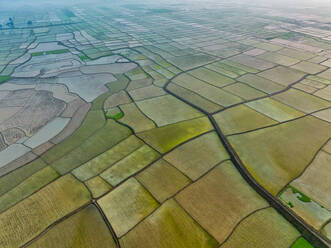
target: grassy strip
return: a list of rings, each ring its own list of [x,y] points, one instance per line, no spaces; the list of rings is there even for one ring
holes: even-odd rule
[[[0,84],[6,81],[11,77],[9,76],[0,76]]]
[[[44,51],[31,53],[31,56],[40,56],[45,55],[56,54],[60,54],[67,53],[70,51],[67,49],[58,49],[60,50]]]
[[[108,112],[106,113],[106,117],[109,119],[117,120],[122,118],[124,115],[124,114],[122,111],[114,115],[112,115]]]
[[[36,56],[40,56],[44,55],[45,52],[33,52],[35,53],[31,53],[32,58],[33,57]]]
[[[79,56],[82,61],[86,61],[90,60],[88,56],[86,55],[81,55]]]
[[[290,247],[293,248],[314,248],[314,246],[313,246],[305,239],[301,237],[302,238],[300,238]]]
[[[288,185],[290,186],[286,187],[291,189],[293,194],[299,193],[298,194],[300,195],[296,197],[298,198],[298,199],[303,202],[311,202],[311,199],[307,196],[301,192],[297,189],[292,186]]]
[[[67,49],[61,49],[59,50],[48,51],[47,50],[46,55],[51,54],[58,54],[67,53],[70,51]]]

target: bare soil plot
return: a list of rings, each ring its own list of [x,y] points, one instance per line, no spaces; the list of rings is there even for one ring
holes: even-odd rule
[[[0,132],[0,151],[5,150],[3,149],[7,148],[8,145],[6,143],[4,139],[2,134]]]
[[[18,105],[23,107],[10,118],[1,122],[0,127],[0,132],[10,128],[19,128],[24,131],[27,136],[31,136],[36,133],[39,129],[45,125],[50,121],[61,114],[65,110],[66,106],[64,102],[58,99],[54,98],[51,92],[44,91],[40,91],[28,92],[31,90],[20,90],[14,92],[5,98],[0,101],[0,105],[8,105],[16,106]],[[23,101],[20,103],[17,101]]]
[[[40,129],[31,137],[24,142],[22,143],[25,145],[33,149],[48,141],[54,137],[58,134],[63,130],[64,130],[67,125],[70,121],[72,119],[68,118],[65,118],[57,117],[45,125]]]
[[[67,103],[67,106],[65,110],[61,115],[61,117],[68,118],[72,118],[75,114],[80,109],[84,106],[89,105],[80,98],[75,98],[75,99]]]
[[[0,123],[8,119],[9,119],[19,111],[22,107],[2,107],[4,108],[0,108]]]
[[[67,103],[74,101],[76,102],[76,106],[80,104],[82,101],[77,95],[70,92],[68,90],[65,86],[66,85],[54,84],[49,84],[42,82],[44,83],[38,84],[37,84],[35,89],[38,91],[49,91],[53,93],[53,97],[63,101]]]

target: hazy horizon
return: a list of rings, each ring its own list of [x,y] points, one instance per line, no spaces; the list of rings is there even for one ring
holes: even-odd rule
[[[85,4],[90,3],[94,5],[98,4],[102,5],[115,4],[113,3],[120,4],[132,3],[139,4],[157,4],[164,5],[176,3],[180,4],[181,3],[207,3],[209,4],[214,2],[218,4],[224,3],[245,4],[253,5],[254,4],[260,4],[262,5],[267,4],[271,4],[276,7],[285,6],[300,5],[305,5],[303,7],[320,7],[315,4],[322,4],[331,7],[331,0],[279,0],[276,2],[273,0],[220,0],[183,0],[179,1],[175,0],[170,0],[159,2],[148,0],[143,0],[139,1],[129,0],[122,1],[116,0],[105,1],[97,0],[69,0],[71,1],[60,0],[55,2],[51,0],[32,0],[26,1],[22,0],[10,1],[11,2],[0,0],[0,6],[1,10],[8,8],[18,8],[26,6],[41,6],[45,5],[62,6],[70,6],[80,4]]]

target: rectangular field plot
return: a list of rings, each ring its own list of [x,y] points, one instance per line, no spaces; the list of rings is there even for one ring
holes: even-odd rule
[[[327,108],[331,106],[331,103],[318,97],[311,95],[295,89],[291,89],[283,93],[273,96],[273,98],[294,108],[300,111],[302,111],[306,113],[310,113],[318,110]]]
[[[195,54],[193,55],[188,55],[175,57],[169,58],[169,61],[173,64],[180,68],[180,69],[185,70],[200,66],[211,62],[216,59],[212,56],[211,56],[203,54]]]
[[[120,239],[121,247],[126,248],[134,247],[139,248],[156,248],[154,247],[164,248],[173,247],[171,248],[194,247],[214,248],[218,247],[218,242],[196,223],[180,206],[175,200],[168,200],[163,204],[154,212],[140,223],[127,234]],[[151,236],[145,236],[147,232]]]
[[[232,108],[227,109],[218,113],[213,116],[216,122],[221,129],[224,134],[228,135],[236,133],[246,132],[252,130],[269,126],[277,123],[276,121],[263,114],[256,111],[244,105],[240,105]]]
[[[275,195],[288,183],[300,174],[309,163],[316,153],[331,135],[331,126],[327,123],[316,118],[308,116],[303,118],[275,126],[266,128],[249,133],[230,136],[229,140],[248,170],[262,186],[271,193]]]
[[[245,83],[250,86],[254,88],[269,94],[274,93],[280,91],[286,87],[282,85],[267,79],[254,74],[246,74],[236,79],[240,82],[241,82]]]
[[[91,247],[96,246],[102,248],[115,248],[116,246],[115,242],[111,234],[108,229],[106,224],[95,206],[89,205],[88,207],[82,210],[65,220],[56,225],[52,228],[44,235],[40,238],[33,242],[26,247],[32,248],[45,247],[51,247],[55,245],[63,247],[72,247],[73,241],[76,247]]]
[[[277,64],[285,66],[290,66],[295,64],[299,62],[300,62],[300,60],[276,53],[271,52],[269,53],[265,53],[261,55],[257,56],[261,59]]]
[[[251,215],[240,223],[230,237],[224,244],[219,247],[223,248],[242,247],[253,248],[278,247],[288,247],[299,237],[299,233],[292,225],[285,221],[286,220],[272,208],[261,210]]]
[[[187,74],[183,74],[173,80],[173,82],[180,86],[181,86],[190,90],[215,103],[221,106],[229,106],[238,103],[242,101],[239,97],[225,91],[212,85],[210,85],[191,76]]]
[[[28,198],[25,199],[4,213],[0,214],[0,223],[2,227],[2,231],[0,233],[0,239],[4,248],[11,247],[20,247],[31,239],[42,232],[46,228],[54,222],[87,203],[90,199],[90,194],[83,184],[78,181],[71,175],[66,175],[57,180]]]
[[[262,97],[266,95],[265,93],[251,87],[246,84],[242,83],[236,83],[231,85],[230,85],[223,88],[225,90],[246,100],[251,100],[253,99]]]
[[[269,80],[273,81],[282,85],[287,86],[296,82],[303,78],[305,75],[305,73],[293,69],[287,68],[289,67],[278,66],[278,67],[267,70],[258,74],[258,76],[260,76]]]
[[[141,138],[155,149],[161,153],[167,152],[176,146],[192,138],[207,132],[213,129],[212,125],[207,117],[201,117],[201,118],[185,121],[165,126],[160,128],[156,128],[151,130],[140,133],[137,135]]]
[[[170,83],[167,88],[168,90],[185,101],[190,103],[202,110],[209,113],[218,111],[218,110],[222,109],[222,107],[203,97],[183,87],[177,85],[173,83]]]
[[[176,196],[176,199],[185,210],[203,227],[217,239],[220,243],[224,242],[235,226],[246,216],[250,213],[258,209],[269,206],[267,202],[263,200],[260,196],[249,187],[237,171],[232,163],[227,160],[216,167],[206,175],[185,189]]]

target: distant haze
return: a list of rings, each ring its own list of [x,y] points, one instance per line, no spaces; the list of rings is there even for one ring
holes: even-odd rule
[[[258,5],[279,8],[293,7],[304,8],[308,8],[331,7],[331,0],[164,0],[160,1],[150,0],[88,0],[10,0],[6,1],[4,0],[0,0],[0,11],[8,9],[19,9],[20,7],[25,8],[30,7],[34,8],[46,6],[67,6],[85,4],[90,4],[94,6],[100,5],[101,6],[105,5],[110,6],[113,4],[122,4],[132,3],[137,4],[141,3],[150,4],[164,5],[168,4],[181,4],[179,3],[187,4],[192,3],[197,4],[201,3],[201,5],[206,4],[213,4],[211,3],[220,4],[225,3],[229,4],[233,3],[237,5],[239,4]]]

